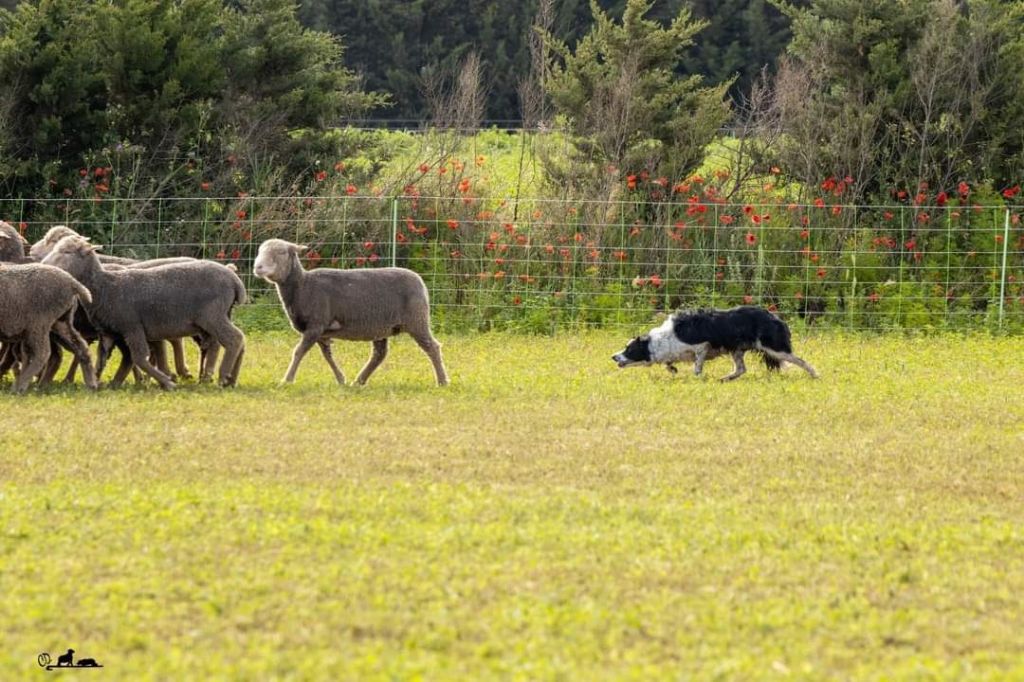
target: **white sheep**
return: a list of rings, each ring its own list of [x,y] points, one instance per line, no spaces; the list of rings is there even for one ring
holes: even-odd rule
[[[345,377],[334,361],[330,346],[332,339],[371,341],[373,345],[371,357],[356,379],[356,384],[363,385],[386,357],[389,337],[404,332],[409,333],[432,361],[438,385],[447,385],[448,377],[441,357],[441,347],[431,332],[428,292],[420,275],[403,268],[385,268],[361,270],[318,269],[306,272],[298,259],[309,247],[271,238],[261,245],[253,267],[255,275],[275,284],[282,304],[294,328],[303,336],[295,348],[284,382],[293,383],[301,359],[317,343],[340,385],[345,383]]]

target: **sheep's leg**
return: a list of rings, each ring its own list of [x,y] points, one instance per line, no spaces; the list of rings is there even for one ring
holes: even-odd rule
[[[78,358],[73,356],[71,359],[68,370],[64,376],[63,383],[68,384],[74,383],[74,379],[79,365]]]
[[[356,385],[365,385],[370,376],[383,361],[386,357],[388,352],[388,338],[373,340],[373,347],[371,356],[366,364],[362,369],[356,379]]]
[[[85,384],[89,389],[96,390],[98,386],[97,376],[92,365],[87,344],[68,318],[56,321],[53,328],[55,333],[68,347],[81,364],[83,377]]]
[[[152,364],[149,359],[150,345],[142,331],[137,331],[131,335],[125,337],[131,356],[132,362],[141,370],[158,381],[162,388],[166,390],[173,390],[174,384],[170,377]]]
[[[441,353],[441,345],[429,331],[425,333],[414,334],[413,337],[421,349],[427,354],[431,361],[434,368],[437,383],[440,387],[449,384],[449,379],[443,361]]]
[[[324,358],[331,369],[339,385],[345,385],[345,378],[343,372],[337,365],[333,357],[333,353],[330,339],[319,339],[318,344]]]
[[[241,341],[241,347],[235,359],[235,360],[231,375],[231,387],[236,386],[240,373],[242,362],[245,352],[245,347],[244,334]]]
[[[216,368],[221,346],[212,339],[208,339],[204,344],[203,358],[201,362],[201,367],[200,382],[211,382]]]
[[[39,377],[38,382],[40,386],[46,386],[50,384],[57,373],[62,362],[62,344],[58,335],[51,333],[50,340],[50,346],[51,352],[46,364]],[[50,331],[55,333],[55,329]]]
[[[230,387],[236,385],[245,348],[245,338],[243,332],[228,319],[224,318],[211,327],[203,330],[224,348],[224,355],[220,365],[219,382],[222,387]],[[210,365],[211,374],[213,365]]]
[[[200,359],[199,380],[200,384],[211,380],[216,361],[216,354],[219,353],[219,344],[206,334],[193,336],[192,338],[200,350]],[[212,365],[210,362],[210,355],[212,351],[214,354],[214,360]]]
[[[193,378],[189,370],[184,353],[183,344],[183,339],[172,339],[170,342],[173,352],[175,368],[178,377],[184,380],[189,380]]]
[[[25,392],[30,382],[45,366],[51,351],[50,345],[49,330],[44,330],[33,334],[27,335],[22,342],[23,350],[27,358],[14,384],[14,392],[19,394]]]
[[[13,349],[13,345],[9,343],[2,343],[0,346],[0,378],[1,380],[14,365],[16,361],[15,353]]]
[[[110,337],[104,334],[100,334],[98,339],[97,348],[97,357],[95,365],[97,376],[102,376],[111,353],[111,350],[114,344],[114,340]]]
[[[295,376],[299,365],[303,358],[321,336],[322,330],[318,329],[314,330],[307,329],[293,351],[292,360],[284,378],[282,383],[289,384],[294,382]]]
[[[119,347],[121,354],[121,360],[117,370],[110,382],[110,387],[118,387],[122,385],[130,372],[134,375],[136,383],[141,383],[142,379],[138,369],[130,360],[130,351],[125,347]]]
[[[171,370],[169,366],[166,350],[166,343],[163,340],[150,343],[150,352],[149,359],[152,365],[171,378],[172,381],[176,381],[176,376]]]

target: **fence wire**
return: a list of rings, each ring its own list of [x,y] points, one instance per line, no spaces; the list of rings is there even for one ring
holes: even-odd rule
[[[192,256],[236,264],[253,298],[252,306],[277,306],[271,287],[252,276],[252,265],[260,242],[273,236],[308,245],[305,267],[360,268],[403,266],[420,273],[430,290],[435,317],[441,326],[484,329],[510,326],[545,332],[564,326],[633,326],[675,309],[756,304],[809,324],[857,329],[973,329],[1024,330],[1024,232],[1015,208],[974,206],[738,204],[694,201],[567,201],[456,196],[405,196],[259,197],[244,196],[143,199],[49,199],[0,202],[0,216],[19,227],[29,241],[38,240],[52,225],[65,224],[103,245],[109,254],[140,258]]]

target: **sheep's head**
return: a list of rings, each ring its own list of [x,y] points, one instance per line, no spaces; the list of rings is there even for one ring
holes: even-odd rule
[[[63,238],[71,236],[78,236],[78,233],[64,225],[59,225],[53,227],[45,234],[43,238],[30,247],[29,255],[34,259],[41,261],[50,253]]]
[[[24,258],[25,253],[24,250],[27,244],[20,234],[18,230],[6,222],[0,220],[0,260],[11,260],[18,261]]]
[[[256,276],[271,282],[281,282],[287,278],[293,267],[301,267],[297,259],[308,250],[308,246],[295,244],[279,239],[271,239],[262,243],[254,263],[253,272]]]
[[[77,279],[88,268],[89,264],[94,262],[98,265],[98,258],[94,253],[103,247],[91,244],[86,237],[75,235],[62,238],[43,260],[43,264],[51,265],[62,269],[68,272]]]

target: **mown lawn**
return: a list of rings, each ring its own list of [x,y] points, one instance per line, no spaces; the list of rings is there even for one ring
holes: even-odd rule
[[[626,340],[620,332],[599,332],[550,338],[496,334],[443,338],[453,385],[435,388],[428,362],[408,338],[399,341],[369,387],[337,388],[318,354],[310,353],[294,387],[278,387],[295,338],[288,333],[252,335],[239,390],[192,386],[168,395],[147,387],[90,394],[75,388],[0,400],[0,679],[38,679],[37,654],[72,649],[105,665],[96,679],[852,679],[1024,679],[1024,350],[1021,339],[816,336],[796,339],[797,351],[822,372],[817,382],[794,368],[770,379],[759,362],[745,378],[728,385],[656,369],[617,370],[609,358]],[[353,378],[369,349],[362,344],[336,344],[343,368]],[[707,365],[711,377],[728,374],[732,363],[722,358]]]

